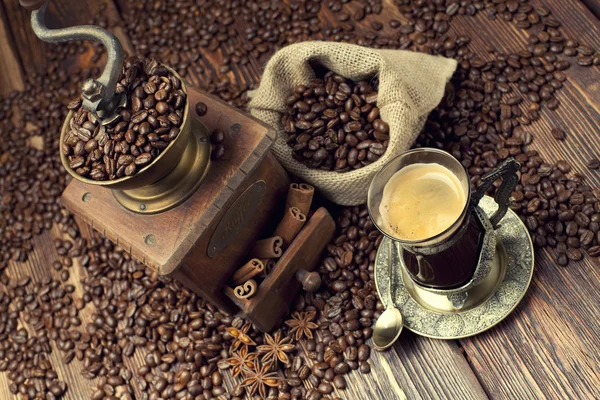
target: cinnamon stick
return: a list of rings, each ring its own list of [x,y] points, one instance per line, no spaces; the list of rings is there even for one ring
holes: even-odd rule
[[[264,278],[269,274],[270,274],[277,262],[273,259],[263,259],[261,260],[264,266],[264,268],[260,275],[260,276]]]
[[[285,249],[289,246],[300,231],[306,222],[306,217],[298,207],[292,207],[287,209],[283,218],[275,230],[274,235],[282,237],[283,243],[283,248]]]
[[[232,278],[233,284],[239,285],[253,278],[265,270],[265,266],[261,260],[254,258],[234,272]]]
[[[240,285],[235,287],[233,290],[235,297],[242,299],[247,299],[254,295],[256,291],[258,286],[255,280],[249,280]]]
[[[314,194],[314,187],[310,185],[303,183],[300,184],[296,183],[292,183],[289,188],[288,191],[285,208],[286,210],[292,207],[297,207],[305,216],[308,215]]]
[[[281,237],[278,236],[274,236],[269,238],[258,241],[250,252],[249,256],[255,258],[279,258],[283,253],[282,247],[283,241]]]

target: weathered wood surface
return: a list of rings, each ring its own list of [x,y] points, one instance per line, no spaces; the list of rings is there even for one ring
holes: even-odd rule
[[[528,294],[514,313],[497,327],[481,335],[461,341],[472,367],[489,396],[493,398],[520,399],[546,398],[551,399],[591,399],[600,397],[600,355],[595,349],[600,348],[599,304],[590,300],[597,296],[600,285],[600,272],[597,258],[593,260],[588,257],[563,269],[556,264],[550,252],[537,251],[534,278]],[[543,111],[542,118],[527,128],[535,137],[531,148],[539,151],[547,161],[570,160],[576,172],[584,174],[593,186],[600,185],[599,172],[588,170],[585,165],[588,160],[600,155],[598,124],[600,120],[600,71],[597,67],[585,68],[578,66],[575,59],[571,58],[573,66],[566,72],[569,78],[557,97],[562,104],[555,112]],[[499,50],[516,51],[526,46],[527,33],[501,20],[491,21],[479,14],[473,22],[453,25],[456,30],[471,36],[475,47],[482,50],[485,45],[491,45]],[[576,38],[581,43],[600,49],[600,25],[581,2],[570,2],[567,8],[563,0],[546,0],[539,2],[549,8],[562,25],[563,31],[568,38]],[[553,139],[549,130],[555,126],[565,129],[567,140],[562,142]]]
[[[536,252],[536,269],[530,291],[514,313],[497,327],[476,337],[455,342],[447,342],[419,337],[405,332],[392,350],[385,353],[374,353],[370,361],[373,372],[368,375],[353,373],[347,377],[349,389],[338,394],[344,399],[400,399],[402,389],[409,399],[476,399],[488,397],[498,399],[572,398],[577,399],[600,398],[600,334],[598,294],[600,287],[600,273],[597,260],[586,259],[565,269],[556,266],[549,252]],[[558,96],[562,106],[555,112],[542,111],[542,119],[528,127],[535,137],[531,147],[538,150],[549,161],[568,158],[574,165],[574,169],[586,175],[594,185],[600,185],[599,173],[586,170],[585,163],[591,156],[600,156],[600,143],[597,128],[600,118],[600,70],[596,67],[582,68],[575,65],[567,71],[569,80]],[[485,46],[490,45],[503,50],[517,50],[526,46],[527,33],[502,20],[490,21],[482,13],[475,18],[459,17],[452,22],[452,32],[471,35],[474,47],[483,55]],[[568,7],[564,0],[545,0],[541,3],[548,7],[563,24],[564,34],[600,50],[600,23],[586,7],[595,10],[599,9],[597,0],[569,1]],[[25,72],[44,67],[43,46],[30,31],[27,14],[16,5],[16,0],[3,3],[19,56],[13,55],[15,60],[21,60]],[[50,272],[48,266],[56,256],[50,237],[59,233],[56,229],[35,239],[36,251],[27,263],[12,263],[8,271],[11,276],[31,276],[38,279]],[[80,363],[75,360],[69,367],[61,363],[59,352],[54,351],[52,361],[60,377],[66,380],[71,389],[66,399],[86,398],[93,383],[79,376]],[[81,23],[89,18],[88,10],[97,10],[97,2],[90,0],[53,0],[55,10],[69,10],[64,23]],[[391,0],[387,0],[384,13],[378,17],[370,16],[363,22],[366,26],[375,19],[385,21],[398,16]],[[556,142],[549,133],[553,126],[564,128],[568,135],[567,142]],[[256,80],[261,72],[256,62],[240,74],[244,79]],[[217,54],[205,54],[201,61],[213,63],[217,68],[221,57]],[[5,373],[0,375],[0,394],[8,393]],[[127,363],[140,366],[142,358],[138,355]],[[193,84],[202,81],[201,77],[188,76]],[[78,288],[79,277],[72,273],[71,280]],[[126,7],[126,1],[118,0],[120,6]],[[327,21],[335,21],[331,16],[325,15]],[[108,8],[114,10],[112,2]]]
[[[7,20],[4,10],[0,6],[0,53],[3,57],[0,57],[0,71],[2,72],[0,75],[0,96],[8,96],[12,90],[23,90],[24,88],[23,72],[16,52],[15,45]]]

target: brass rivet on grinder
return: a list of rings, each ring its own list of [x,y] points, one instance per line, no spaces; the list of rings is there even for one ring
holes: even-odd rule
[[[150,246],[154,246],[156,243],[156,239],[155,235],[151,234],[149,234],[144,238],[144,242],[148,245]]]

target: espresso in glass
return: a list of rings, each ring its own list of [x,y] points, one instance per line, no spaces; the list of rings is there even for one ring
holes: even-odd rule
[[[380,206],[380,212],[384,222],[388,227],[399,239],[411,241],[427,239],[445,231],[459,218],[466,204],[467,199],[459,180],[448,168],[436,163],[418,163],[407,166],[395,173],[384,187],[382,200]]]
[[[449,169],[438,163],[416,163],[407,166],[398,171],[392,176],[384,187],[379,210],[384,225],[393,236],[403,241],[422,241],[438,236],[446,231],[459,220],[467,204],[468,196],[457,176]],[[403,258],[406,268],[416,281],[423,285],[434,288],[450,288],[459,286],[467,282],[472,276],[477,265],[478,253],[482,240],[481,231],[477,221],[468,215],[455,243],[451,246],[438,252],[422,255],[404,251]]]
[[[374,177],[369,188],[367,203],[370,216],[378,229],[402,248],[403,264],[411,279],[423,287],[435,290],[459,290],[473,284],[489,271],[489,263],[480,263],[484,239],[495,230],[508,209],[510,196],[519,178],[517,173],[521,164],[509,157],[496,169],[482,176],[475,191],[471,192],[469,175],[463,165],[446,151],[430,148],[418,148],[406,152],[390,160]],[[503,179],[494,198],[499,207],[490,218],[486,217],[478,207],[479,200],[497,179]]]

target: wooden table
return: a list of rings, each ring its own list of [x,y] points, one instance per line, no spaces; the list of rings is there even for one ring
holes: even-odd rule
[[[409,399],[591,399],[600,398],[600,270],[597,260],[587,258],[562,269],[555,264],[549,251],[537,251],[533,282],[526,296],[514,313],[496,327],[475,337],[456,341],[443,341],[419,337],[408,332],[402,334],[401,340],[389,352],[372,354],[372,373],[366,376],[355,372],[348,376],[349,389],[339,394],[344,399],[398,399],[402,388]],[[569,159],[575,166],[575,170],[585,174],[593,185],[600,186],[600,176],[587,170],[584,163],[593,156],[600,157],[600,142],[596,131],[600,118],[600,71],[598,67],[584,68],[573,66],[567,72],[569,80],[557,96],[562,106],[555,112],[542,111],[542,118],[528,129],[536,136],[532,146],[548,160]],[[44,69],[44,48],[51,45],[40,42],[31,32],[28,13],[19,7],[17,0],[7,0],[0,4],[0,92],[3,96],[14,89],[23,89],[23,77],[39,68]],[[483,54],[486,44],[499,49],[515,51],[525,46],[527,33],[501,20],[490,21],[481,13],[476,17],[458,17],[453,21],[451,32],[467,34],[473,38],[472,46]],[[542,0],[561,22],[566,36],[600,50],[600,22],[590,10],[600,11],[599,0]],[[51,239],[58,234],[58,228],[35,238],[35,251],[26,263],[11,263],[7,273],[13,277],[31,276],[37,279],[51,273],[50,264],[57,256]],[[85,22],[98,11],[100,2],[93,0],[54,0],[49,20],[58,26]],[[52,362],[59,375],[71,387],[66,399],[79,399],[88,397],[93,383],[79,376],[81,365],[77,360],[66,366],[60,362],[60,352],[53,351]],[[361,23],[367,24],[376,19],[384,22],[393,17],[400,19],[391,0],[387,0],[381,16],[370,16]],[[119,12],[128,5],[126,0],[107,0],[109,19],[120,20]],[[554,125],[562,128],[569,133],[567,142],[554,141],[549,132]],[[0,374],[0,398],[9,398],[6,374]],[[244,76],[259,77],[261,72],[256,65],[249,65]],[[139,349],[134,358],[126,362],[129,367],[139,366],[143,359]],[[218,67],[220,58],[219,54],[204,54],[205,58]],[[131,49],[121,29],[118,33],[127,48]],[[72,272],[71,281],[77,283],[80,276]],[[325,15],[326,20],[334,21],[330,15]]]

